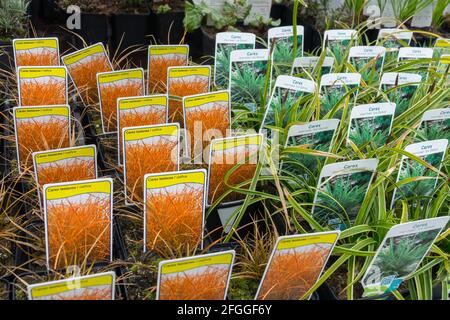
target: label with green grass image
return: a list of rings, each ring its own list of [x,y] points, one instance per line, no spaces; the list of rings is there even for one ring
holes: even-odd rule
[[[292,66],[291,75],[307,77],[308,74],[312,75],[315,77],[326,74],[330,73],[334,63],[334,57],[323,57],[323,59],[318,56],[309,56],[307,57],[299,57],[295,59]]]
[[[433,57],[433,48],[408,47],[403,47],[399,49],[398,56],[398,61],[403,70],[408,72],[420,74],[422,77],[422,79],[426,79],[428,75],[428,69],[430,65],[431,61]]]
[[[231,51],[247,49],[254,49],[256,36],[252,33],[234,32],[221,32],[216,35],[215,53],[214,76],[214,84],[219,89],[227,89],[229,86],[229,80],[230,58]]]
[[[320,104],[321,106],[320,111],[321,117],[333,118],[341,118],[343,110],[347,104],[347,100],[349,109],[356,101],[359,87],[361,80],[361,75],[357,73],[332,73],[321,76],[320,84]]]
[[[429,200],[435,189],[438,179],[438,173],[413,159],[403,155],[401,161],[396,183],[397,188],[394,191],[391,206],[393,208],[398,200],[402,199],[421,200]],[[440,139],[436,140],[426,141],[408,145],[404,150],[414,156],[419,158],[439,171],[441,167],[448,144],[448,139]]]
[[[450,217],[439,217],[395,225],[389,230],[377,251],[373,259],[361,281],[364,288],[363,297],[370,297],[377,296],[391,292],[397,289],[403,281],[415,272],[438,236],[449,221]]]
[[[336,119],[329,119],[325,120],[321,120],[299,125],[292,125],[289,129],[284,151],[288,151],[290,147],[299,147],[307,149],[308,152],[302,153],[302,151],[297,152],[294,150],[290,151],[286,154],[286,158],[281,164],[282,170],[291,174],[298,176],[308,174],[314,176],[319,164],[323,162],[326,156],[319,154],[322,152],[326,153],[330,152],[331,146],[340,120]]]
[[[423,114],[421,122],[417,131],[416,138],[417,141],[425,141],[430,140],[445,139],[450,140],[450,108],[444,108],[442,109],[436,109],[427,111]]]
[[[351,142],[360,148],[370,145],[375,149],[385,145],[391,131],[395,110],[395,103],[391,103],[379,103],[359,105],[354,107],[351,112],[350,121],[347,137],[347,144]]]
[[[382,46],[386,48],[386,61],[393,61],[397,60],[398,56],[398,49],[402,47],[408,47],[410,43],[412,38],[413,32],[408,30],[393,28],[387,28],[383,29],[380,29],[377,41],[377,45]]]
[[[441,38],[437,38],[434,45],[434,57],[436,57],[437,58],[443,56],[441,55],[446,55],[450,54],[450,39]]]
[[[291,72],[293,61],[294,37],[293,33],[294,33],[293,26],[284,26],[282,27],[270,28],[268,31],[268,46],[272,53],[272,75],[274,79],[280,75],[285,75]],[[303,56],[304,27],[299,25],[297,27],[297,50],[295,58]]]
[[[336,163],[325,165],[321,171],[314,200],[314,205],[312,209],[312,216],[321,225],[343,230],[351,226],[358,213],[366,195],[378,165],[378,159],[363,159]]]
[[[352,72],[357,72],[361,74],[362,78],[365,82],[369,84],[378,81],[380,77],[383,67],[386,49],[386,48],[379,46],[356,46],[350,48],[348,63],[350,64],[349,71]]]
[[[242,105],[254,112],[260,102],[262,97],[265,85],[265,79],[269,55],[269,49],[251,49],[249,50],[236,50],[231,52],[230,57],[230,63],[229,88],[231,95],[231,101],[233,105]]]
[[[323,47],[326,48],[327,54],[334,57],[338,65],[341,65],[344,61],[350,47],[357,41],[357,36],[356,38],[357,31],[352,29],[336,29],[334,30],[326,30],[324,34],[324,42]]]
[[[289,124],[297,121],[297,117],[300,113],[304,105],[301,101],[308,95],[312,95],[315,91],[316,85],[313,81],[285,75],[281,75],[276,79],[275,86],[268,104],[262,124],[261,129],[276,130],[276,128],[284,128]],[[268,136],[272,136],[272,133],[268,131]]]
[[[390,73],[384,73],[381,79],[380,84],[380,91],[385,93],[389,101],[396,104],[395,117],[399,116],[408,110],[413,100],[413,97],[420,83],[422,78],[420,74],[406,73],[399,73],[394,72]]]

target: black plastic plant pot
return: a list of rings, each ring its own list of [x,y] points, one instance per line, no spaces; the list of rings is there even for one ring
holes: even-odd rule
[[[111,35],[111,29],[110,25],[109,16],[103,14],[87,13],[81,13],[80,19],[81,23],[81,30],[73,30],[84,39],[88,45],[94,44],[98,42],[101,42],[105,44],[108,43]]]
[[[162,14],[152,13],[152,19],[151,17],[153,23],[152,27],[153,33],[156,39],[157,43],[164,44],[179,44],[183,38],[184,32],[183,20],[184,18],[184,11],[175,11],[173,12],[164,13]]]
[[[152,31],[151,15],[147,13],[148,14],[117,14],[112,17],[113,42],[114,48],[118,49],[121,51],[131,46],[136,46],[148,44],[150,41],[150,35]]]
[[[39,2],[41,2],[40,10],[41,16],[43,21],[49,23],[60,23],[64,22],[66,18],[65,11],[60,7],[58,5],[55,0],[39,0]]]
[[[376,43],[378,36],[379,30],[377,29],[366,29],[363,33],[362,38],[363,44],[366,45],[373,45]]]
[[[31,22],[34,24],[35,24],[40,21],[42,8],[42,0],[31,0],[30,4],[28,5],[27,12],[30,17]]]
[[[97,159],[99,168],[102,176],[117,176],[117,172],[114,166],[117,162],[118,157],[117,152],[118,152],[117,139],[117,134],[107,134],[96,137],[97,155]]]
[[[284,13],[287,8],[284,4],[278,4],[274,3],[271,8],[270,15],[270,16],[273,20],[277,20],[280,19],[281,21],[280,25],[286,25],[283,20],[285,19],[285,15]]]
[[[209,33],[207,28],[206,30],[206,28],[202,26],[201,29],[201,37],[203,52],[203,56],[213,56],[214,58],[215,52],[215,44],[216,32],[214,32],[214,34]]]
[[[413,36],[412,42],[411,45],[417,47],[433,47],[436,39],[437,38],[426,34],[415,32]],[[422,30],[425,32],[431,32],[428,30]]]
[[[203,42],[203,33],[201,29],[198,29],[194,31],[194,32],[186,34],[186,41],[189,46],[189,55],[194,59],[199,59],[205,55],[204,53]]]
[[[1,69],[9,73],[14,69],[14,59],[12,46],[12,42],[10,41],[0,41],[0,69]],[[2,77],[0,75],[0,80],[4,81],[3,80]]]

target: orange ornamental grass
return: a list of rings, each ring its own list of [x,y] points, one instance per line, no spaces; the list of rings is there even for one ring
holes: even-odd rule
[[[305,294],[316,281],[320,273],[329,252],[327,249],[316,247],[306,251],[300,252],[296,252],[293,250],[288,250],[288,252],[276,252],[270,265],[259,293],[258,299],[267,300],[298,300]]]
[[[70,265],[83,265],[87,262],[95,262],[109,260],[110,254],[110,198],[101,198],[92,194],[81,202],[72,202],[68,199],[58,203],[47,202],[49,254],[50,260],[50,266],[56,268],[63,268]]]
[[[100,91],[101,93],[101,104],[102,114],[105,124],[105,130],[109,132],[117,130],[117,99],[125,97],[138,96],[143,94],[143,89],[141,81],[135,81],[129,80],[123,83],[116,83],[101,85]]]
[[[202,230],[203,198],[203,193],[202,189],[196,188],[191,185],[184,185],[183,189],[175,191],[171,191],[165,188],[155,192],[149,191],[147,195],[147,209],[146,213],[147,223],[146,229],[147,235],[147,245],[148,249],[156,251],[162,255],[175,251],[179,252],[187,248],[191,253],[200,244]]]
[[[210,265],[204,272],[198,273],[190,273],[186,272],[180,273],[174,276],[165,276],[161,279],[160,294],[159,300],[223,300],[225,292],[228,275],[228,268],[217,268]]]
[[[251,151],[247,149],[243,152],[239,153],[233,152],[225,155],[221,152],[214,152],[210,169],[209,203],[211,204],[219,197],[230,189],[227,185],[235,186],[245,181],[252,179],[255,173],[256,167],[256,151]],[[227,202],[241,200],[246,196],[235,192],[230,192],[221,202]],[[233,171],[230,175],[227,181],[225,183],[225,176],[233,167]],[[238,167],[234,168],[237,164],[239,163]],[[246,188],[245,186],[240,188]]]
[[[209,82],[207,78],[198,76],[194,79],[171,79],[169,87],[169,96],[175,96],[181,100],[169,99],[169,122],[178,122],[182,127],[183,121],[182,97],[197,94],[204,93],[208,92],[209,86]]]
[[[209,108],[203,108],[199,107],[190,109],[186,109],[186,126],[191,138],[191,148],[193,157],[195,158],[203,153],[213,138],[221,138],[227,136],[227,131],[230,127],[230,120],[227,106],[220,103],[215,103],[213,107]],[[196,126],[201,125],[201,136],[199,137],[194,134]]]
[[[34,52],[27,50],[21,50],[16,52],[16,67],[23,66],[55,66],[59,64],[58,59],[58,54],[56,49],[51,50],[45,49],[40,52]]]
[[[53,105],[57,105],[66,104],[66,81],[57,79],[51,78],[47,81],[25,80],[20,80],[20,88],[21,106],[32,106]]]
[[[93,104],[97,103],[98,96],[97,87],[97,79],[96,77],[97,73],[112,71],[112,69],[106,57],[102,55],[94,56],[89,59],[89,60],[77,63],[67,66],[70,74],[85,104]]]
[[[28,120],[17,119],[17,129],[19,148],[19,153],[22,165],[32,165],[32,153],[38,151],[50,150],[55,149],[69,147],[69,134],[68,130],[69,124],[67,118],[52,116],[50,120],[46,121],[40,121],[33,119]]]
[[[187,60],[185,56],[173,55],[169,57],[165,55],[160,56],[150,55],[149,68],[150,71],[149,76],[149,85],[148,89],[149,93],[166,93],[167,71],[168,67],[178,66],[182,66],[187,65]]]
[[[71,162],[64,161],[60,161],[45,165],[37,165],[37,171],[39,184],[42,186],[49,183],[54,183],[74,181],[93,179],[96,179],[95,172],[95,163],[93,159],[74,158]]]
[[[51,300],[106,300],[112,300],[112,295],[111,290],[108,286],[108,288],[100,289],[84,289],[80,292],[68,295],[69,294],[62,294],[54,296]]]
[[[172,141],[165,138],[161,138],[160,141],[149,144],[138,143],[134,144],[128,144],[125,149],[126,163],[126,169],[127,189],[132,200],[132,201],[143,202],[143,179],[145,174],[173,171],[177,171],[177,163],[175,159],[173,159],[177,151],[177,141]]]

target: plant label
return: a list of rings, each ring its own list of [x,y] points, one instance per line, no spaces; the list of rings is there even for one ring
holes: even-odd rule
[[[361,281],[364,288],[363,297],[370,297],[377,296],[391,292],[397,289],[403,281],[409,277],[416,271],[434,242],[448,222],[450,218],[447,216],[415,221],[396,225],[389,230],[378,249],[373,259]]]
[[[169,122],[179,122],[180,127],[184,125],[182,102],[183,97],[202,93],[206,93],[210,91],[211,66],[187,66],[185,67],[169,67],[168,69],[167,90],[169,98]]]
[[[222,32],[216,34],[215,51],[214,78],[214,83],[217,88],[222,89],[227,89],[229,86],[229,79],[230,57],[231,51],[237,50],[254,49],[255,47],[256,36],[252,33],[234,32]]]
[[[167,124],[122,128],[122,134],[123,138],[124,174],[125,200],[126,204],[130,205],[134,203],[144,203],[143,199],[144,191],[144,175],[151,173],[158,173],[174,171],[178,170],[179,163],[180,129],[178,123],[171,123]]]
[[[229,250],[215,253],[200,255],[184,258],[163,261],[159,263],[158,277],[156,299],[159,300],[225,300],[235,256],[235,250]]]
[[[52,281],[35,284],[28,286],[28,299],[31,300],[115,300],[115,280],[116,276],[114,272],[104,272],[106,273],[101,273],[78,277],[73,277],[61,280]]]
[[[169,67],[182,66],[187,66],[189,58],[189,45],[150,45],[148,49],[148,85],[147,92],[148,94],[161,93],[167,93],[167,71]]]
[[[448,55],[450,54],[450,39],[441,38],[437,38],[439,39],[436,39],[433,50],[434,50],[434,56],[439,58],[440,57],[445,54]]]
[[[141,96],[122,98],[117,98],[117,123],[118,145],[118,162],[120,166],[122,163],[123,152],[122,147],[123,142],[122,139],[122,128],[162,124],[167,123],[168,115],[168,99],[166,94],[159,94],[161,95]]]
[[[340,118],[343,113],[342,107],[343,109],[346,104],[350,107],[356,102],[361,80],[361,75],[358,73],[330,73],[322,76],[320,82],[320,104],[321,108],[320,113],[322,118],[326,116]],[[348,98],[348,103],[343,103],[347,100]]]
[[[163,254],[176,251],[181,252],[195,251],[198,248],[203,249],[203,241],[204,217],[206,201],[206,186],[207,172],[203,169],[198,170],[189,170],[165,173],[147,174],[144,177],[145,188],[144,191],[144,252],[148,250]]]
[[[61,66],[39,67],[18,67],[18,84],[19,106],[41,106],[60,105],[68,103],[68,94],[67,69]]]
[[[98,262],[112,261],[113,229],[113,182],[111,178],[103,178],[99,179],[68,182],[44,185],[44,210],[47,269],[59,269],[74,265],[79,267]]]
[[[430,166],[434,168],[434,170],[418,162],[413,158],[403,155],[401,160],[396,182],[397,187],[394,191],[391,206],[392,209],[398,199],[418,199],[429,198],[433,192],[438,181],[438,176],[448,145],[448,139],[439,139],[437,140],[419,142],[406,146],[404,150],[416,158],[419,158]]]
[[[350,48],[348,63],[350,64],[352,72],[357,72],[361,74],[363,80],[367,83],[377,82],[379,80],[383,67],[386,49],[386,48],[379,46],[355,46]]]
[[[99,73],[97,73],[97,82],[101,119],[103,131],[105,133],[117,132],[117,102],[118,98],[138,96],[144,95],[144,72],[142,68],[133,69]]]
[[[324,38],[323,47],[326,48],[327,55],[334,57],[338,65],[341,65],[344,61],[349,48],[356,44],[357,40],[357,31],[352,29],[337,29],[333,30],[326,30],[324,34]]]
[[[97,151],[95,145],[86,145],[88,146],[83,146],[35,152],[33,153],[34,175],[38,188],[39,203],[42,204],[42,188],[45,184],[96,179],[97,177]]]
[[[310,299],[305,295],[309,290],[315,284],[322,273],[334,247],[339,237],[340,231],[323,232],[279,237],[271,254],[258,289],[255,299],[260,300],[289,300]]]
[[[267,65],[269,57],[269,49],[254,49],[252,50],[239,50],[231,51],[230,56],[230,63],[229,88],[231,95],[231,101],[233,105],[242,105],[254,112],[261,101],[263,88],[265,87],[265,82],[267,70]]]
[[[295,76],[313,74],[318,75],[322,75],[330,73],[332,68],[334,64],[334,57],[329,57],[310,56],[306,57],[301,57],[295,58],[292,66],[291,75]]]
[[[98,43],[61,57],[62,62],[67,68],[70,76],[85,106],[98,104],[97,73],[108,72],[113,70],[113,68],[103,44],[102,43]]]
[[[430,64],[433,57],[433,48],[406,47],[403,47],[399,49],[398,57],[398,61],[424,60],[424,62],[419,64],[415,64],[411,66],[407,65],[403,66],[407,69],[407,72],[409,68],[412,73],[417,73],[421,75],[423,79],[426,79],[428,75],[428,69]]]
[[[377,103],[360,105],[354,106],[351,112],[349,127],[347,135],[347,144],[352,143],[359,148],[369,145],[373,146],[374,149],[380,148],[386,144],[391,131],[396,107],[395,103],[385,102]]]
[[[385,28],[380,30],[378,34],[377,44],[386,48],[386,54],[385,61],[396,61],[398,58],[398,50],[402,47],[408,47],[410,44],[413,35],[412,31],[402,29],[394,28]]]
[[[384,92],[387,96],[388,100],[396,104],[395,116],[399,116],[407,111],[413,101],[413,97],[422,79],[421,75],[417,74],[409,73],[399,73],[393,72],[391,73],[384,73],[381,79],[380,84],[380,91]]]
[[[435,109],[427,111],[423,114],[421,122],[417,131],[416,140],[421,141],[444,139],[450,140],[450,108],[444,108],[442,109]]]
[[[13,41],[13,49],[15,64],[16,68],[24,66],[26,67],[33,66],[38,66],[42,67],[47,66],[59,66],[59,45],[58,38],[54,37],[55,38],[37,38],[15,39]]]
[[[425,7],[423,7],[415,13],[411,21],[411,27],[414,28],[423,28],[430,27],[432,23],[433,19],[433,12],[435,4],[433,0],[432,2],[426,2],[429,4]]]
[[[223,138],[229,136],[231,131],[231,116],[230,95],[228,90],[223,91],[219,91],[203,94],[188,96],[183,98],[184,124],[184,128],[187,130],[186,149],[191,154],[195,164],[200,164],[204,163],[203,155],[208,148],[211,140],[214,138]]]
[[[23,170],[32,166],[32,153],[34,152],[69,147],[70,141],[70,118],[70,109],[68,105],[63,106],[55,106],[17,107],[13,108],[16,145],[17,158],[18,162],[19,172],[23,172]]]
[[[340,120],[336,119],[328,119],[324,120],[314,121],[303,124],[290,126],[285,145],[285,152],[289,151],[286,155],[286,159],[281,164],[282,171],[288,171],[294,175],[299,176],[309,173],[314,176],[319,163],[324,161],[331,149]],[[289,149],[299,148],[304,149],[304,154],[301,150],[290,152]]]
[[[319,224],[333,228],[342,230],[348,228],[355,220],[371,184],[378,165],[378,159],[364,159],[362,160],[357,160],[341,162],[325,165],[321,171],[314,200],[314,205],[312,209],[312,216]]]
[[[216,201],[220,200],[222,204],[231,203],[237,203],[245,198],[245,194],[241,194],[236,192],[232,192],[230,185],[234,187],[246,181],[253,179],[259,159],[259,153],[263,143],[263,137],[260,133],[251,135],[239,136],[212,140],[210,150],[208,173],[208,205],[212,205]],[[239,187],[245,190],[248,186]]]

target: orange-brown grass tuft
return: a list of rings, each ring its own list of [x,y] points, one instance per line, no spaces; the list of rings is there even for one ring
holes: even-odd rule
[[[228,276],[228,269],[221,269],[212,267],[208,267],[208,269],[202,273],[196,274],[182,273],[175,276],[165,278],[161,281],[160,294],[160,300],[223,300]]]
[[[144,88],[142,87],[142,83],[134,81],[126,81],[125,83],[117,84],[110,84],[102,86],[100,90],[101,94],[101,102],[102,114],[105,124],[105,128],[107,132],[109,132],[117,130],[117,99],[119,98],[137,96],[142,95]]]
[[[156,251],[162,255],[169,252],[175,251],[180,252],[184,249],[195,250],[201,241],[202,225],[203,191],[186,184],[183,189],[175,192],[171,192],[166,189],[156,192],[149,192],[147,196],[147,210],[146,214],[147,222],[146,230],[147,234],[147,247],[151,250]]]
[[[19,149],[19,153],[22,165],[26,165],[28,166],[32,164],[32,153],[38,151],[50,150],[55,149],[69,147],[69,134],[68,130],[69,124],[67,119],[63,120],[53,116],[49,121],[41,122],[42,121],[30,120],[24,121],[18,119],[17,124]]]
[[[277,252],[273,258],[259,293],[259,299],[266,300],[298,300],[306,293],[315,282],[320,274],[323,265],[329,253],[328,249],[318,248],[314,248],[310,250],[302,252]]]
[[[249,150],[244,151],[246,152],[229,154],[223,155],[223,153],[213,153],[210,172],[209,203],[211,204],[219,197],[230,189],[228,185],[235,186],[245,181],[252,179],[255,173],[256,167],[256,160],[255,162],[256,153]],[[231,192],[221,201],[224,202],[236,201],[242,199],[246,196],[235,192]],[[234,170],[230,175],[227,181],[225,181],[225,176],[232,168]],[[234,168],[238,163],[240,163],[238,167]]]
[[[199,77],[194,80],[187,79],[189,80],[181,79],[171,80],[168,92],[169,96],[175,96],[180,99],[185,96],[203,93],[207,93],[209,88],[209,83],[208,79]],[[182,101],[180,100],[169,99],[169,122],[178,122],[183,127],[183,116]]]
[[[106,289],[86,289],[81,292],[77,293],[73,295],[59,295],[55,296],[52,300],[87,300],[111,300],[112,298],[111,290],[108,288],[104,288]]]
[[[132,201],[143,202],[143,178],[145,174],[173,171],[177,171],[177,163],[172,159],[173,155],[176,151],[177,142],[162,138],[159,142],[150,144],[130,144],[126,146],[126,169],[127,189],[132,200]]]
[[[168,67],[178,66],[182,66],[187,65],[187,61],[186,57],[176,56],[169,58],[165,56],[159,57],[151,56],[149,63],[149,71],[150,69],[149,78],[149,83],[148,89],[149,93],[165,93],[167,89],[166,87],[167,83],[167,71]]]
[[[75,64],[67,66],[73,80],[85,104],[93,104],[97,103],[98,96],[97,87],[97,79],[96,77],[97,73],[112,71],[112,69],[106,57],[102,56],[94,57],[88,61]]]
[[[42,186],[49,183],[54,183],[74,181],[93,179],[96,179],[95,172],[95,164],[93,159],[86,160],[84,159],[75,159],[69,163],[65,162],[61,162],[53,163],[50,165],[38,166],[37,171],[39,184]]]
[[[95,262],[108,260],[110,256],[110,199],[102,199],[93,195],[90,195],[80,203],[73,203],[68,200],[55,204],[48,202],[47,207],[48,234],[50,265],[56,268],[62,268],[71,265],[84,265],[88,262]]]
[[[65,81],[57,80],[51,78],[49,81],[43,82],[31,80],[23,81],[20,82],[20,88],[21,106],[32,106],[55,105],[59,105],[66,104],[66,85]]]
[[[44,50],[41,52],[33,52],[26,50],[21,50],[16,52],[16,67],[23,66],[56,66],[59,64],[57,50]]]
[[[206,109],[199,108],[195,110],[189,110],[186,114],[186,126],[191,138],[191,147],[193,158],[200,156],[210,143],[211,140],[215,138],[222,138],[227,136],[227,131],[230,127],[230,122],[228,108],[220,104],[215,104],[213,107]],[[194,127],[200,125],[201,122],[201,136],[194,135]],[[216,136],[219,134],[220,132],[220,136]]]

